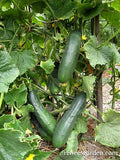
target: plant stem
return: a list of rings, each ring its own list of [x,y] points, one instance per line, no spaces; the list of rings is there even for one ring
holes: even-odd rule
[[[84,141],[91,141],[96,139],[93,137],[90,138],[86,137],[87,138],[83,137],[82,138],[81,140]]]
[[[93,104],[92,105],[101,116],[102,116],[102,112]]]
[[[56,81],[52,75],[49,75],[49,76],[56,86],[59,87],[58,83]]]
[[[1,108],[4,96],[4,93],[1,93],[0,102],[0,110]]]
[[[66,105],[68,105],[68,103],[67,103],[58,96],[54,96]]]
[[[56,108],[56,105],[53,103],[49,101],[43,101],[42,104],[46,103],[44,104],[50,104],[54,107]]]
[[[14,109],[20,113],[21,114],[22,113],[14,104]]]
[[[112,79],[111,77],[112,85],[112,93],[113,91],[112,95],[113,93],[112,102],[112,109],[114,109],[115,105],[115,69],[113,65],[112,67]]]
[[[19,26],[16,31],[11,41],[11,42],[9,50],[9,55],[11,52],[14,44],[14,40],[20,28],[20,26]]]
[[[35,84],[32,85],[39,89],[41,89],[39,90],[47,94],[48,95],[52,95],[47,91],[45,90],[41,87]]]
[[[43,0],[50,10],[52,14],[54,19],[55,19],[55,15],[53,10],[47,1],[48,0]]]
[[[64,108],[58,109],[51,112],[52,115],[55,115],[62,112],[66,111],[69,107],[70,106],[65,106]]]
[[[101,123],[101,121],[94,116],[90,114],[87,112],[84,113],[87,115],[98,122]]]
[[[14,107],[12,105],[11,107],[11,115],[13,115],[14,111]]]
[[[42,92],[46,93],[46,94],[51,96],[51,94],[39,86],[35,84],[33,84],[36,88],[40,89]],[[55,98],[56,98],[66,105],[68,105],[68,103],[67,103],[58,96],[55,96]]]

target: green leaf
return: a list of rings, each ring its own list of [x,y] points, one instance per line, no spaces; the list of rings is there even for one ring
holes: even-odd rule
[[[4,123],[8,123],[14,120],[14,116],[12,115],[2,115],[0,118],[0,128],[4,128]]]
[[[66,149],[63,151],[70,152],[77,152],[78,146],[78,136],[80,133],[84,133],[87,132],[87,122],[86,118],[81,116],[80,119],[79,117],[76,123],[74,129],[71,133],[68,139]]]
[[[32,4],[32,7],[33,11],[37,12],[38,13],[43,13],[43,11],[46,6],[47,5],[43,2],[45,1],[40,0],[39,1]]]
[[[39,150],[37,150],[35,151],[34,152],[35,155],[34,160],[45,160],[50,156],[52,152],[44,152]]]
[[[100,14],[101,13],[103,9],[103,4],[102,6],[101,0],[98,1],[98,0],[97,1],[97,2],[92,1],[90,4],[90,2],[86,3],[79,3],[78,1],[78,5],[77,8],[79,16],[82,17],[87,20],[90,19],[91,19],[96,16]]]
[[[48,60],[44,62],[42,60],[40,65],[42,69],[43,68],[45,70],[46,74],[49,74],[53,72],[51,71],[53,71],[55,66],[53,61],[51,60],[53,59],[48,59]]]
[[[112,122],[112,123],[118,119],[120,119],[120,113],[115,111],[111,109],[108,109],[107,112],[104,113],[102,117],[102,118],[104,121],[105,122]]]
[[[95,76],[83,76],[82,78],[83,82],[82,85],[82,89],[86,92],[87,96],[87,99],[90,99],[93,93],[92,90],[93,92],[93,85],[95,81]]]
[[[37,57],[36,56],[32,50],[24,50],[23,52],[19,52],[15,51],[11,52],[11,56],[14,61],[20,72],[20,75],[24,74],[28,69],[36,67],[35,66],[37,61]]]
[[[115,0],[111,2],[111,7],[112,7],[116,10],[120,12],[120,0]]]
[[[28,0],[22,1],[24,0],[19,0],[19,4],[21,7],[25,7],[25,6],[38,2],[43,0]],[[18,2],[18,1],[17,0],[17,2]]]
[[[14,106],[15,104],[16,103],[18,107],[26,103],[27,101],[27,88],[25,84],[24,83],[22,84],[17,88],[17,86],[12,86],[14,87],[10,90],[8,92],[5,96],[4,98],[5,102],[9,105]]]
[[[26,142],[22,142],[20,139],[22,135],[20,131],[18,131],[7,129],[9,130],[0,129],[0,158],[3,160],[22,160],[27,152],[28,152],[32,149],[28,143]]]
[[[107,7],[103,10],[102,15],[102,17],[112,25],[118,29],[120,28],[120,12],[111,7]]]
[[[78,134],[80,133],[84,133],[87,132],[87,119],[85,117],[81,116],[82,117],[79,117],[75,125],[74,130],[78,132]]]
[[[19,70],[18,69],[13,62],[12,59],[9,54],[5,51],[0,51],[0,90],[1,94],[3,92],[7,92],[10,84],[11,83],[14,81],[19,74]]]
[[[64,0],[59,1],[57,0],[49,0],[49,2],[48,0],[49,4],[53,11],[55,16],[56,16],[56,18],[66,19],[71,17],[73,14],[73,10],[76,6],[76,3],[71,0],[66,0],[68,1]]]
[[[11,129],[20,131],[25,134],[25,133],[22,127],[22,123],[18,120],[14,119],[15,120],[8,123],[5,123],[4,126],[5,129]]]
[[[36,140],[39,140],[40,142],[41,138],[39,135],[33,134],[35,135],[32,135],[27,137],[26,136],[24,140],[26,141],[33,142]]]
[[[1,13],[2,17],[4,17],[4,19],[8,19],[9,17],[13,19],[16,23],[22,23],[23,21],[23,20],[31,18],[32,14],[33,13],[26,11],[28,10],[24,10],[16,8],[10,8],[2,12]]]
[[[31,118],[30,115],[31,112],[34,112],[34,109],[32,105],[28,104],[29,105],[25,105],[20,108],[20,110],[19,110],[22,115],[22,119],[21,117],[20,120],[22,124],[22,128],[25,130],[30,129],[28,130],[32,130],[30,119]],[[18,114],[19,114],[19,113],[18,112]]]
[[[112,64],[120,63],[120,55],[116,48],[114,44],[109,44],[104,46],[98,47],[98,45],[97,38],[95,36],[91,36],[91,39],[85,44],[83,48],[85,49],[86,55],[86,56],[89,60],[91,66],[94,67],[98,64],[101,65],[105,65],[106,63],[109,67]]]
[[[78,132],[75,130],[73,130],[70,135],[68,139],[67,144],[65,151],[68,152],[77,152],[78,146],[78,140],[77,135],[78,137]]]
[[[120,113],[118,112],[113,111],[115,110],[110,110],[106,111],[103,115],[103,119],[105,122],[98,125],[95,129],[95,139],[102,144],[108,146],[115,148],[116,148],[120,146]]]
[[[29,113],[34,112],[34,107],[30,104],[26,105],[23,105],[20,109],[19,111],[21,112],[23,117],[26,117]]]
[[[6,8],[4,9],[10,8],[11,2],[11,0],[1,0],[0,3],[0,8],[2,7]]]

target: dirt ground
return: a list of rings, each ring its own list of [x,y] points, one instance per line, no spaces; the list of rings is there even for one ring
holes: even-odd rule
[[[88,130],[86,134],[83,136],[87,139],[89,139],[90,140],[85,140],[80,142],[79,144],[78,153],[79,153],[84,156],[84,160],[101,160],[110,159],[115,160],[115,155],[113,155],[117,153],[117,150],[113,150],[112,148],[104,146],[94,140],[94,138],[95,134],[94,129],[96,125],[96,121],[90,118],[88,120],[87,127],[88,125]],[[111,108],[111,104],[110,103],[112,99],[112,95],[111,97],[110,92],[111,88],[110,85],[106,84],[107,85],[103,85],[103,110],[105,111],[109,108]],[[60,150],[57,149],[55,152],[54,150],[56,149],[52,146],[52,144],[48,143],[43,140],[43,141],[40,142],[40,150],[47,151],[54,151],[52,155],[46,160],[53,160],[54,158]],[[115,110],[120,111],[120,101],[119,99],[116,103],[115,101]],[[110,78],[110,74],[108,74],[108,70],[106,70],[103,74],[103,81],[104,79],[105,78]],[[120,88],[120,79],[116,84],[116,88]],[[92,113],[95,117],[96,115],[96,110],[93,109],[93,106],[92,109]],[[119,150],[118,148],[119,152],[120,152],[120,147]]]

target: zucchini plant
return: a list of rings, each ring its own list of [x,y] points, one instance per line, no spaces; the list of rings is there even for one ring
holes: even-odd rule
[[[39,142],[43,139],[50,142],[48,144],[57,148],[58,154],[61,152],[56,158],[61,159],[83,159],[83,156],[63,156],[61,151],[77,152],[79,134],[84,134],[87,130],[87,118],[91,117],[99,123],[95,130],[95,139],[100,143],[107,146],[117,148],[119,147],[120,138],[119,113],[114,111],[114,103],[120,96],[119,88],[115,89],[116,77],[119,68],[115,68],[116,64],[120,64],[120,14],[119,0],[110,1],[94,0],[44,0],[25,1],[19,0],[5,1],[1,0],[0,3],[0,147],[0,156],[2,159],[9,160],[47,159],[52,152],[43,152],[39,146]],[[92,104],[96,97],[93,91],[96,79],[98,84],[99,77],[105,69],[109,69],[111,67],[113,68],[111,82],[109,83],[112,87],[111,93],[113,97],[112,105],[112,110],[102,114],[98,108]],[[92,105],[100,114],[104,123],[103,123],[91,114],[88,110]],[[34,114],[37,120],[35,122],[31,112]],[[29,92],[27,88],[35,88]],[[35,131],[32,124],[36,125]],[[41,134],[36,134],[36,130]],[[87,106],[85,109],[85,102]],[[101,101],[97,99],[99,103]]]

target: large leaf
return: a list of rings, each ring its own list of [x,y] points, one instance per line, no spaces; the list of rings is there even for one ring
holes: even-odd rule
[[[14,128],[12,129],[23,131],[21,132],[28,130],[28,129],[32,131],[32,128],[30,120],[31,116],[30,118],[30,113],[35,111],[34,110],[34,109],[32,105],[29,104],[27,105],[22,106],[19,110],[15,112],[15,113],[20,116],[22,117],[18,119],[20,120],[16,120],[15,117],[7,115],[1,118],[0,119],[0,125],[2,126],[4,122],[4,127],[7,128]],[[5,119],[6,117],[6,121]],[[13,119],[14,117],[14,121]]]
[[[20,131],[24,133],[25,135],[25,132],[22,127],[22,123],[18,120],[14,119],[15,120],[8,123],[5,123],[4,126],[5,129],[12,129]]]
[[[32,153],[35,154],[34,160],[45,160],[50,156],[52,152],[46,152],[38,150],[36,150]]]
[[[37,12],[38,13],[43,13],[43,11],[46,5],[44,2],[44,1],[41,0],[41,1],[36,2],[32,4],[32,7],[33,11]]]
[[[77,152],[78,146],[78,136],[80,133],[84,133],[87,132],[87,121],[85,117],[80,116],[77,120],[73,131],[71,133],[69,137],[67,142],[67,146],[65,150],[67,152]]]
[[[28,0],[22,1],[24,0],[19,0],[19,5],[23,7],[27,5],[28,5],[38,2],[43,0]],[[18,1],[17,0],[17,2],[18,2]]]
[[[1,160],[22,160],[27,152],[28,152],[32,149],[28,143],[24,142],[23,143],[20,139],[21,137],[21,133],[20,131],[16,131],[8,129],[9,130],[0,129],[0,156]]]
[[[105,19],[112,25],[118,29],[120,28],[120,12],[111,7],[107,7],[103,10],[102,15],[102,17]]]
[[[120,12],[120,0],[115,0],[111,2],[111,7],[112,7],[116,10]]]
[[[66,19],[72,16],[73,14],[73,10],[75,6],[76,2],[75,4],[72,0],[66,0],[68,1],[64,0],[59,1],[57,0],[49,0],[49,4],[51,7],[53,11],[55,16],[56,16],[56,18]]]
[[[74,130],[78,132],[79,133],[83,133],[87,132],[87,121],[86,117],[80,116],[82,117],[79,117],[75,125]]]
[[[78,132],[75,130],[73,130],[70,135],[67,142],[67,146],[65,150],[67,152],[77,152],[78,146],[78,138],[77,140]]]
[[[36,56],[32,50],[24,50],[23,52],[19,52],[15,51],[11,52],[11,55],[14,61],[20,72],[20,75],[24,74],[28,69],[35,67],[37,61]]]
[[[104,123],[99,124],[95,129],[95,139],[102,144],[108,146],[115,148],[120,147],[120,113],[118,112],[113,111],[115,110],[109,110],[103,114],[103,117]]]
[[[0,8],[4,6],[5,8],[9,8],[11,4],[11,0],[1,0],[0,3]]]
[[[77,7],[79,16],[84,18],[85,19],[91,19],[96,16],[100,14],[101,13],[103,9],[103,4],[102,6],[101,0],[97,0],[95,3],[95,1],[91,1],[91,4],[90,2],[86,3],[84,3],[78,2],[78,6]]]
[[[86,51],[86,56],[89,60],[91,66],[94,67],[98,64],[101,65],[105,65],[106,63],[109,67],[112,64],[120,63],[120,55],[116,48],[114,44],[109,44],[99,47],[98,46],[97,38],[95,36],[91,36],[91,39],[84,45],[85,53]]]
[[[34,107],[32,105],[28,104],[29,105],[25,105],[21,107],[19,111],[20,111],[22,115],[22,119],[21,117],[20,120],[22,124],[22,128],[25,130],[30,129],[28,130],[32,130],[30,119],[31,118],[30,115],[31,112],[34,112]],[[18,112],[18,114],[19,114],[19,113]]]
[[[87,99],[90,99],[93,93],[93,85],[95,81],[95,77],[93,76],[83,76],[82,78],[83,82],[82,85],[82,89],[86,92],[87,96]]]
[[[112,122],[112,124],[115,120],[116,121],[120,119],[120,113],[115,111],[111,109],[108,110],[108,111],[104,113],[102,117],[105,123],[106,122]]]
[[[18,69],[13,62],[12,59],[8,53],[4,51],[0,51],[0,92],[7,92],[9,87],[9,84],[13,82],[19,74],[19,70]]]
[[[4,19],[8,19],[10,17],[16,22],[18,23],[19,22],[20,23],[21,21],[22,23],[24,19],[29,19],[32,15],[32,13],[27,11],[28,10],[22,10],[21,8],[21,10],[17,8],[10,8],[2,12],[1,13],[2,17],[4,17]]]
[[[14,120],[14,116],[12,115],[2,115],[0,118],[0,128],[4,128],[4,124],[7,123],[8,123]]]
[[[14,87],[10,90],[9,91],[5,96],[4,98],[5,102],[9,105],[14,106],[15,104],[16,103],[18,107],[26,103],[27,101],[27,88],[25,84],[24,83],[22,84],[17,88],[17,86],[12,86]]]

